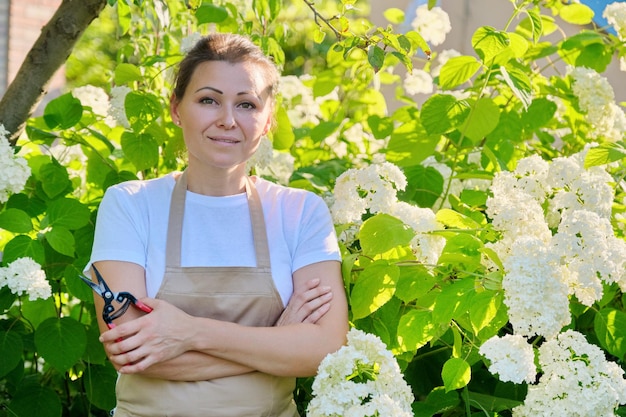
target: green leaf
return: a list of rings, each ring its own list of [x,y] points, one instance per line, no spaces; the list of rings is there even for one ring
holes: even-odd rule
[[[493,321],[497,314],[502,304],[502,293],[500,292],[482,291],[484,292],[477,293],[472,297],[469,309],[469,314],[470,320],[474,334],[476,335]]]
[[[150,134],[143,133],[136,135],[130,132],[123,132],[121,140],[121,145],[125,155],[133,164],[138,171],[156,167],[159,161],[158,144]]]
[[[32,301],[29,299],[22,299],[22,313],[25,319],[35,328],[39,326],[44,321],[52,317],[57,318],[57,313],[54,298],[52,297],[44,300],[38,299]]]
[[[286,112],[285,108],[281,106],[277,109],[276,116],[277,121],[276,126],[272,133],[273,143],[274,149],[281,150],[288,150],[293,144],[295,140],[295,137],[291,123]]]
[[[115,388],[117,377],[117,373],[112,366],[90,365],[85,371],[84,377],[85,385],[85,390],[90,403],[101,409],[108,410],[113,409],[116,403],[115,396]]]
[[[0,331],[0,357],[2,357],[2,361],[0,361],[0,377],[2,377],[8,373],[16,367],[20,361],[22,357],[23,346],[22,339],[17,332],[8,330],[10,331]]]
[[[379,46],[375,45],[371,45],[368,50],[368,61],[373,68],[376,73],[383,65],[385,57],[385,52]]]
[[[397,335],[398,338],[399,348],[402,352],[410,352],[415,351],[430,341],[434,336],[436,332],[432,319],[432,313],[427,310],[411,310],[400,318]]]
[[[435,94],[425,102],[420,113],[421,124],[429,135],[438,135],[446,133],[452,130],[457,124],[462,114],[467,110],[466,103],[458,101],[454,96],[446,94]]]
[[[452,89],[464,83],[474,76],[481,66],[481,64],[475,57],[469,56],[457,56],[449,59],[442,67],[440,71],[439,80],[440,87],[445,90]]]
[[[86,332],[84,326],[69,316],[60,318],[53,317],[44,321],[37,327],[34,337],[35,344],[42,357],[51,365],[62,372],[69,370],[73,365],[77,363],[85,351],[87,342],[86,339]]]
[[[388,21],[393,24],[400,24],[404,22],[405,16],[405,14],[403,10],[398,8],[389,8],[384,11],[383,14],[387,21]]]
[[[626,148],[619,143],[613,143],[609,142],[589,149],[585,157],[584,166],[586,169],[594,166],[600,166],[621,160],[626,157]]]
[[[437,294],[433,307],[432,317],[435,327],[443,326],[447,327],[452,319],[458,311],[466,312],[468,302],[474,291],[474,278],[465,278],[465,279],[453,282],[447,285],[443,286],[442,290]]]
[[[400,220],[387,214],[378,214],[365,221],[361,227],[359,234],[360,243],[364,254],[368,256],[374,256],[385,252],[399,246],[408,244],[414,235],[414,232]]]
[[[594,329],[600,345],[610,353],[623,361],[626,354],[626,313],[612,308],[605,308],[596,313],[594,320]]]
[[[440,140],[440,135],[427,133],[419,120],[411,120],[396,128],[391,135],[386,151],[386,160],[402,167],[417,165],[433,153]]]
[[[208,3],[204,3],[196,10],[195,14],[198,24],[213,23],[218,23],[222,22],[228,18],[228,11],[223,7],[218,6]]]
[[[460,264],[467,268],[477,267],[481,265],[481,251],[483,244],[481,240],[474,236],[466,233],[460,233],[447,238],[446,245],[439,259],[439,264]]]
[[[73,257],[75,253],[75,241],[74,237],[70,231],[66,227],[60,226],[55,226],[45,233],[46,240],[54,250],[60,253],[68,256]]]
[[[76,199],[68,198],[63,198],[52,201],[49,205],[47,210],[48,224],[51,226],[61,226],[71,230],[76,230],[88,224],[90,220],[91,213],[88,207]]]
[[[609,45],[605,43],[603,35],[591,31],[585,30],[568,38],[560,45],[559,54],[567,64],[574,66],[585,67],[595,70],[602,74],[613,59],[613,50]]]
[[[33,228],[31,217],[24,211],[19,209],[13,208],[8,208],[0,213],[0,228],[13,233],[26,233],[30,232]]]
[[[82,119],[83,107],[80,101],[69,93],[67,93],[50,101],[45,107],[43,117],[46,124],[50,129],[59,129],[61,130],[68,129],[74,126]]]
[[[352,319],[355,320],[368,316],[390,300],[395,292],[396,283],[399,275],[398,267],[385,261],[376,261],[365,268],[359,275],[350,294]]]
[[[414,202],[421,207],[432,207],[441,195],[444,188],[444,181],[443,177],[439,171],[433,167],[420,165],[406,167],[404,170],[407,180],[407,187],[406,191],[398,193],[399,198],[403,201],[410,201]]]
[[[528,132],[533,132],[546,125],[552,121],[557,109],[556,103],[546,98],[541,97],[532,101],[528,109],[521,113],[521,120],[525,130]]]
[[[436,217],[437,221],[450,228],[467,229],[471,229],[475,230],[481,228],[480,224],[471,218],[463,214],[453,210],[444,208],[440,210],[436,213]]]
[[[41,182],[43,190],[49,198],[53,198],[68,190],[71,185],[67,171],[65,167],[60,166],[55,163],[48,163],[40,168],[38,176]]]
[[[128,63],[119,63],[115,69],[114,78],[116,85],[124,85],[136,81],[141,81],[144,77],[139,68],[135,65]]]
[[[586,25],[592,23],[595,12],[588,6],[584,4],[579,3],[565,4],[560,10],[559,14],[563,20],[569,23],[576,25]]]
[[[422,265],[417,265],[415,266],[404,266],[400,268],[400,273],[396,288],[395,296],[406,303],[413,301],[423,296],[431,290],[438,281],[438,279]]]
[[[2,257],[3,264],[8,264],[21,257],[29,257],[39,264],[44,265],[45,263],[45,254],[43,246],[40,242],[25,235],[18,235],[11,240],[5,245]]]
[[[526,73],[514,67],[508,69],[504,66],[500,66],[500,71],[503,78],[516,97],[521,101],[525,109],[529,107],[532,101],[532,89],[530,79]]]
[[[504,52],[510,46],[510,40],[508,35],[504,32],[495,30],[495,28],[487,26],[484,26],[477,29],[473,35],[471,40],[473,48],[484,63],[490,65],[496,56]]]
[[[372,131],[372,133],[376,139],[382,139],[387,137],[391,135],[394,129],[394,123],[393,119],[386,117],[382,117],[378,115],[370,115],[367,120],[368,125]]]
[[[13,396],[7,407],[9,411],[9,415],[23,417],[29,416],[46,417],[61,417],[63,409],[60,398],[56,392],[51,388],[32,383],[28,383],[21,386]]]
[[[441,376],[443,380],[446,393],[466,386],[469,382],[471,378],[471,370],[469,365],[463,358],[450,358],[444,363]]]
[[[467,137],[475,143],[482,141],[485,137],[495,129],[498,124],[500,117],[500,109],[490,97],[484,97],[476,101],[469,115],[460,129],[465,135]]]
[[[137,132],[142,132],[144,129],[163,115],[163,108],[157,97],[151,94],[132,91],[126,95],[125,102],[125,109],[127,117],[132,128]]]
[[[528,21],[530,25],[532,36],[533,42],[537,43],[542,35],[543,33],[543,22],[539,8],[528,8],[524,10],[528,16]]]
[[[335,122],[324,121],[315,126],[311,131],[311,137],[315,143],[318,143],[325,139],[333,133],[334,133],[336,129],[341,125]]]

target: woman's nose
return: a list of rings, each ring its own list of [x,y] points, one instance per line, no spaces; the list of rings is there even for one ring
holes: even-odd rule
[[[228,129],[235,127],[236,123],[233,111],[229,108],[225,106],[221,110],[219,116],[218,124],[222,127]]]

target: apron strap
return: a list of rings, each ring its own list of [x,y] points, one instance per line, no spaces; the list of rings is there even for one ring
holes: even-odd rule
[[[181,253],[182,231],[184,213],[187,188],[187,169],[177,179],[171,196],[166,246],[166,266],[181,266]],[[270,262],[269,247],[265,223],[261,201],[258,192],[254,183],[250,177],[246,177],[246,194],[250,213],[250,217],[253,234],[257,268],[270,268]]]

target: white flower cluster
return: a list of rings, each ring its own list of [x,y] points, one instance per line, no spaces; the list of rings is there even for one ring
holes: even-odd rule
[[[91,85],[87,85],[79,87],[72,90],[72,95],[79,100],[83,106],[90,107],[95,114],[103,116],[107,116],[109,109],[109,98],[104,89]]]
[[[47,280],[44,272],[38,263],[28,257],[24,257],[16,260],[11,263],[6,267],[0,268],[0,288],[7,286],[15,294],[19,296],[25,293],[28,294],[31,301],[39,298],[46,299],[51,296],[51,288]]]
[[[254,167],[261,168],[267,168],[271,164],[273,157],[273,145],[271,141],[267,136],[263,135],[259,141],[259,145],[254,154],[250,157],[246,163],[247,173]]]
[[[626,4],[622,1],[617,1],[607,5],[603,12],[603,16],[607,21],[610,25],[612,25],[621,40],[626,40]]]
[[[615,237],[610,221],[613,191],[609,184],[613,180],[603,167],[584,169],[584,160],[587,150],[567,158],[557,158],[551,164],[536,156],[521,159],[514,172],[500,172],[495,175],[491,189],[493,195],[488,198],[486,214],[492,219],[492,225],[502,233],[502,239],[487,245],[496,252],[504,267],[502,284],[511,322],[516,332],[525,336],[540,335],[553,338],[564,325],[570,324],[569,296],[575,295],[582,304],[589,306],[602,297],[602,283],[617,283],[626,291],[626,242]],[[495,265],[485,265],[491,269]]]
[[[611,141],[618,141],[624,138],[626,130],[626,114],[615,102],[614,90],[606,78],[597,73],[595,70],[582,67],[571,67],[567,69],[569,74],[573,79],[572,90],[579,100],[579,106],[582,111],[586,113],[586,119],[593,128],[589,135],[593,138],[602,136]]]
[[[111,97],[109,110],[109,114],[117,123],[126,128],[130,128],[130,124],[127,118],[125,108],[125,100],[128,93],[132,91],[129,87],[125,86],[116,86],[111,88]]]
[[[279,85],[279,90],[287,109],[287,113],[292,126],[297,128],[309,124],[318,124],[322,117],[320,106],[320,100],[314,97],[312,89],[304,84],[307,78],[291,75],[281,77]]]
[[[368,209],[370,213],[390,213],[392,207],[397,201],[397,191],[405,189],[407,182],[404,173],[394,164],[386,162],[372,164],[363,169],[353,168],[346,171],[337,178],[334,190],[335,201],[331,208],[334,220],[337,224],[360,223],[362,216]]]
[[[13,148],[10,144],[8,139],[9,133],[0,123],[0,167],[3,167],[0,170],[0,203],[5,203],[11,194],[18,193],[22,191],[31,173],[31,171],[25,159],[16,155]]]
[[[623,376],[624,372],[617,364],[607,361],[601,349],[587,341],[583,335],[573,330],[567,330],[556,337],[543,343],[539,349],[539,362],[542,372],[538,384],[529,386],[527,395],[523,405],[513,408],[513,416],[520,417],[551,416],[558,410],[558,415],[580,417],[614,416],[614,410],[620,404],[626,403],[626,381]]]
[[[532,347],[523,336],[509,334],[502,337],[494,336],[483,343],[478,352],[492,362],[488,368],[492,374],[497,374],[501,381],[519,384],[523,382],[531,383],[535,381],[536,375],[536,367],[534,361],[534,352]]]
[[[368,212],[372,214],[381,213],[389,214],[401,220],[416,233],[410,244],[412,250],[418,259],[426,265],[435,265],[445,245],[445,238],[430,232],[442,229],[442,225],[436,221],[436,215],[431,209],[417,207],[397,199],[397,191],[406,189],[407,182],[405,175],[396,165],[382,161],[361,169],[352,168],[346,171],[338,177],[335,185],[333,202],[331,206],[331,213],[336,224],[361,224],[363,215]],[[356,233],[349,233],[345,235],[354,238]]]
[[[445,41],[446,35],[452,30],[449,16],[441,7],[434,7],[429,10],[427,5],[422,5],[417,8],[415,17],[411,23],[411,27],[423,37],[425,41],[430,43],[435,46],[441,44]]]
[[[313,397],[307,408],[307,416],[312,417],[360,417],[383,416],[412,417],[411,405],[414,399],[411,389],[403,378],[397,362],[392,354],[378,337],[354,328],[348,334],[348,343],[337,351],[326,356],[321,363],[313,383],[312,390]]]
[[[433,79],[429,73],[421,69],[414,68],[411,72],[406,74],[403,84],[404,89],[408,95],[430,94],[434,91]]]

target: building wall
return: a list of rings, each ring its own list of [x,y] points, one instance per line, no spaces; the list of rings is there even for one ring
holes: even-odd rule
[[[0,69],[0,96],[4,92],[19,70],[27,54],[39,36],[43,27],[53,15],[61,3],[61,0],[0,0],[0,15],[4,16],[0,20],[0,49],[5,51],[4,55],[0,51],[0,62],[5,70],[4,79]],[[61,88],[64,83],[64,72],[62,68],[56,73],[47,91],[52,92]],[[8,17],[8,22],[3,22],[2,19],[7,20]],[[1,10],[4,6],[5,12]]]

